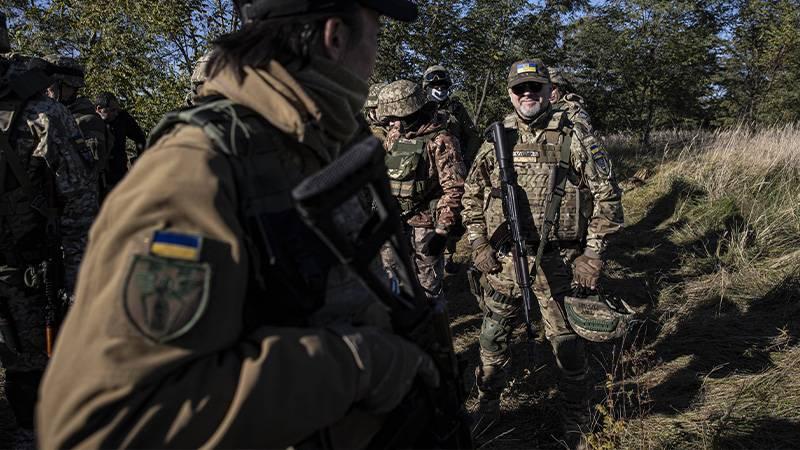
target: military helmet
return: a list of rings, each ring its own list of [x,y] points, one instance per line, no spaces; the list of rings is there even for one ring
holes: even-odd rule
[[[627,331],[633,316],[631,308],[623,301],[600,295],[596,291],[590,295],[585,295],[575,292],[565,297],[564,302],[565,310],[568,321],[575,333],[587,340],[594,342],[607,342],[622,337]]]
[[[379,82],[371,85],[369,89],[367,100],[364,107],[368,109],[372,108],[376,108],[378,105],[378,100],[379,94],[382,89],[389,84],[385,82]]]
[[[423,108],[426,103],[426,97],[422,87],[418,84],[408,80],[399,80],[385,86],[380,92],[378,96],[378,114],[380,118],[392,117],[396,117],[400,118],[410,116]]]
[[[568,82],[560,69],[552,68],[551,67],[550,71],[550,77],[551,83],[560,85],[564,85]]]
[[[7,25],[6,20],[6,15],[0,11],[0,53],[10,52],[10,43]]]
[[[55,69],[52,77],[57,80],[61,80],[63,83],[76,88],[80,88],[85,86],[85,71],[83,66],[75,58],[69,57],[64,57],[57,55],[50,55],[45,58],[47,62],[51,64]]]
[[[240,10],[242,21],[246,24],[258,20],[268,20],[299,16],[325,14],[352,11],[359,5],[373,10],[391,18],[407,22],[411,22],[417,18],[418,10],[414,2],[407,0],[329,0],[325,1],[313,0],[252,0],[243,1]]]
[[[212,51],[206,51],[198,60],[194,68],[190,78],[192,85],[199,85],[205,83],[207,78],[206,73],[206,68],[210,59],[212,55]]]
[[[429,84],[439,81],[444,81],[448,86],[452,84],[452,81],[450,77],[449,73],[445,67],[441,65],[433,65],[426,69],[423,75],[423,89],[427,88]]]

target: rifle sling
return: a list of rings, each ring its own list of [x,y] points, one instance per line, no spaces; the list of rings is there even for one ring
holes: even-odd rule
[[[556,217],[560,209],[562,200],[565,194],[565,191],[570,162],[572,135],[572,127],[565,127],[566,131],[560,149],[560,156],[558,165],[555,173],[556,181],[553,190],[550,194],[551,198],[546,210],[535,261],[535,270],[538,270],[546,246],[548,242],[549,234],[555,223]]]

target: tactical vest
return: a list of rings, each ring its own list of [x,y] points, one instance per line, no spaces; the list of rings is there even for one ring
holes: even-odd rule
[[[243,247],[248,253],[249,261],[248,291],[244,318],[247,329],[265,325],[290,326],[306,326],[324,323],[343,311],[362,310],[364,302],[377,300],[365,297],[365,292],[347,269],[339,263],[328,248],[313,231],[307,227],[295,210],[291,192],[303,179],[322,168],[324,161],[314,150],[279,131],[253,110],[220,97],[197,99],[194,106],[167,114],[149,135],[148,147],[176,125],[187,124],[201,128],[213,143],[213,150],[225,156],[233,171],[237,192],[238,216],[244,232]],[[337,225],[357,229],[367,220],[366,211],[357,199],[351,199],[347,207],[340,210],[334,220]]]
[[[48,181],[53,182],[44,159],[32,155],[35,143],[35,136],[22,136],[17,134],[17,121],[21,119],[29,100],[37,95],[50,84],[50,80],[39,71],[32,71],[9,80],[0,78],[0,265],[21,266],[39,262],[45,259],[47,255],[45,232],[47,220],[55,214],[51,203],[55,202],[46,195]],[[29,142],[27,146],[21,144],[25,141]]]
[[[442,132],[438,131],[411,139],[399,138],[387,154],[385,160],[388,171],[392,195],[397,199],[404,217],[417,210],[424,209],[429,201],[434,200],[441,190],[438,183],[429,178],[430,159],[427,149],[427,144]]]
[[[570,145],[572,127],[563,112],[556,111],[541,135],[535,139],[532,133],[520,132],[516,127],[516,116],[508,116],[503,124],[509,131],[509,142],[516,142],[513,151],[513,160],[519,186],[524,190],[524,196],[519,196],[523,204],[527,203],[528,208],[521,208],[521,221],[526,239],[532,242],[538,241],[559,160],[562,145]],[[591,211],[591,194],[587,191],[578,189],[575,174],[571,174],[567,182],[566,191],[561,203],[556,224],[547,240],[557,240],[569,245],[576,244],[584,240]],[[487,223],[490,237],[505,220],[502,214],[488,214]],[[501,199],[497,191],[493,189],[488,208],[495,210],[502,210]],[[536,224],[536,231],[531,226],[532,222]]]

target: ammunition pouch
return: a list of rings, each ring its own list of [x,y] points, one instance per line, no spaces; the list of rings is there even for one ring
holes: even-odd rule
[[[469,290],[474,296],[480,300],[483,295],[483,288],[481,284],[481,280],[482,274],[476,267],[472,266],[467,270],[466,274],[469,285]]]

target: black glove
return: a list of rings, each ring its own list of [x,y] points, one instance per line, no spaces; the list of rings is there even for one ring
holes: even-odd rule
[[[434,232],[432,232],[425,237],[422,242],[421,250],[425,255],[432,256],[438,255],[443,252],[447,242],[448,238],[446,234],[444,235]]]

